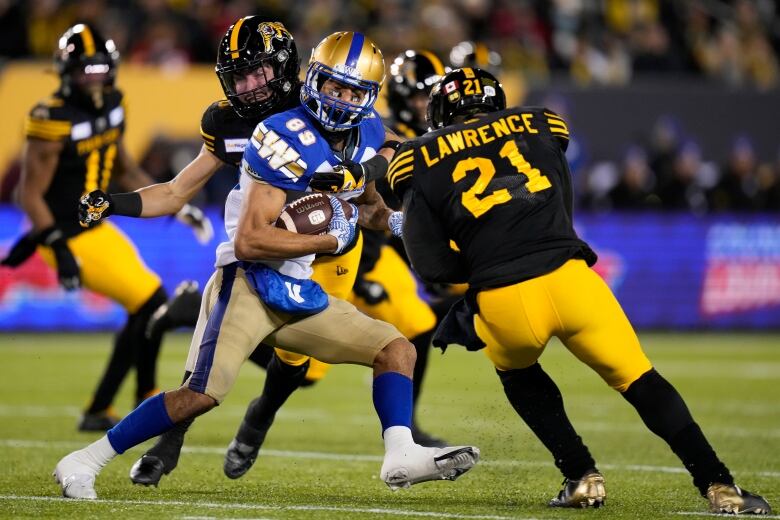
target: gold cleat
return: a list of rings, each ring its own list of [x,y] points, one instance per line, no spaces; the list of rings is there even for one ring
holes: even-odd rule
[[[578,480],[564,480],[564,485],[558,496],[553,498],[548,505],[552,507],[583,508],[591,507],[596,508],[603,506],[606,498],[605,483],[604,476],[594,469],[588,471]]]
[[[709,502],[709,510],[713,513],[744,514],[748,514],[767,515],[771,513],[771,507],[766,500],[762,497],[742,489],[735,485],[730,485],[718,483],[714,483],[709,486],[706,495]]]

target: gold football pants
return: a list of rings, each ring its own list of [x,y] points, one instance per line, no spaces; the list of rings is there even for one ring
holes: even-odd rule
[[[109,298],[123,306],[129,314],[136,313],[161,285],[160,277],[147,267],[129,238],[110,222],[104,222],[94,228],[85,231],[67,240],[67,244],[79,264],[82,283],[84,287]],[[50,247],[40,246],[38,251],[45,262],[56,270],[56,260]]]
[[[641,348],[636,334],[614,295],[601,277],[588,267],[583,260],[570,260],[555,271],[517,284],[478,292],[477,299],[480,311],[475,317],[475,327],[479,336],[487,345],[485,353],[499,370],[521,369],[529,367],[537,361],[551,337],[556,336],[580,360],[592,368],[612,387],[621,392],[652,367]]]

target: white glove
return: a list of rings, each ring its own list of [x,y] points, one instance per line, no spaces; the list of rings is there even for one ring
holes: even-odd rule
[[[400,238],[402,237],[402,230],[403,226],[404,216],[402,211],[396,211],[392,212],[388,218],[388,227],[393,235]]]
[[[328,227],[327,233],[333,236],[337,239],[338,245],[334,253],[339,254],[345,250],[353,241],[355,236],[358,217],[358,207],[346,201],[342,201],[335,197],[329,196],[329,201],[333,210],[333,214]],[[352,210],[352,214],[348,219],[342,205],[349,205]]]
[[[201,209],[193,205],[185,204],[182,208],[176,215],[177,220],[190,227],[195,235],[197,241],[201,244],[206,244],[214,237],[213,227],[209,218],[205,215]]]

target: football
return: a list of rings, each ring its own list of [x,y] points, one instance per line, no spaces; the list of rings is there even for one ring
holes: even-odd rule
[[[297,199],[286,205],[276,221],[277,227],[301,234],[316,235],[325,233],[331,220],[333,211],[329,201],[330,195],[322,193],[314,193]],[[352,214],[351,205],[342,204],[348,217]]]

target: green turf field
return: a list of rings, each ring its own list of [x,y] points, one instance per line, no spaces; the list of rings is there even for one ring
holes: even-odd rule
[[[591,448],[607,481],[607,506],[599,511],[550,510],[545,505],[562,480],[547,453],[511,409],[485,356],[453,347],[443,356],[434,351],[419,413],[423,426],[455,443],[474,443],[482,449],[483,462],[455,483],[435,482],[393,493],[378,480],[382,449],[378,425],[371,403],[369,370],[358,367],[337,367],[317,386],[299,391],[281,411],[254,468],[242,479],[233,482],[222,475],[222,455],[244,413],[244,405],[261,390],[264,373],[250,365],[245,366],[237,385],[224,404],[195,423],[176,472],[164,478],[159,488],[133,487],[126,475],[143,450],[137,447],[111,463],[97,479],[98,502],[64,501],[50,474],[59,457],[98,438],[74,430],[80,407],[86,403],[108,354],[109,335],[4,335],[0,336],[0,515],[4,518],[166,518],[339,519],[458,518],[462,519],[599,518],[684,518],[704,515],[707,507],[667,446],[646,430],[630,406],[556,342],[549,347],[541,362],[560,385],[571,419]],[[780,335],[667,335],[643,334],[643,344],[658,369],[680,390],[711,442],[744,488],[761,493],[778,509],[780,501]],[[166,339],[159,372],[161,387],[174,388],[180,377],[190,337],[177,334]],[[121,413],[128,412],[134,385],[130,379],[116,406]]]

